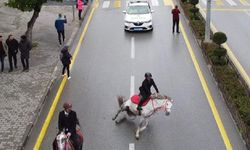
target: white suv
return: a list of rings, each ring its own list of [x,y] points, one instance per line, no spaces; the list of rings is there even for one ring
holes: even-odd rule
[[[142,31],[153,30],[152,16],[153,10],[151,10],[150,3],[149,5],[148,1],[130,1],[128,3],[126,11],[122,11],[125,15],[124,22],[125,20],[124,29],[126,31]]]

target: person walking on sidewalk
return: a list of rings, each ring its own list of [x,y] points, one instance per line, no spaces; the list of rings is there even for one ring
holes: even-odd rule
[[[55,22],[55,27],[57,31],[58,35],[59,44],[62,45],[61,36],[63,41],[64,43],[65,37],[64,24],[68,23],[67,22],[66,16],[65,14],[63,19],[62,16],[62,14],[59,14],[58,17]]]
[[[7,47],[6,43],[3,42],[3,38],[1,34],[0,37],[0,54],[1,68],[1,72],[5,71],[4,70],[4,59],[6,56]]]
[[[20,53],[21,57],[21,60],[23,68],[23,71],[27,71],[28,73],[29,69],[29,55],[30,51],[32,48],[31,42],[30,42],[24,34],[23,36],[22,34],[21,39],[19,43],[19,48],[21,55]]]
[[[176,32],[179,33],[180,33],[179,30],[179,16],[180,12],[177,5],[176,4],[174,9],[172,9],[173,22],[173,26],[172,31],[174,34],[175,25],[176,27]]]
[[[62,74],[63,77],[65,73],[65,69],[67,69],[67,74],[69,80],[71,78],[70,73],[70,69],[71,59],[72,57],[68,50],[69,47],[68,46],[64,46],[62,50],[61,51],[60,58],[63,65]]]
[[[18,51],[18,41],[13,37],[14,36],[10,34],[7,40],[6,39],[6,43],[8,47],[8,56],[10,69],[9,72],[12,72],[13,70],[13,65],[12,60],[14,60],[14,67],[17,68],[17,59],[16,55]]]
[[[83,8],[83,0],[77,0],[77,3],[78,15],[80,21],[82,18],[81,16]]]

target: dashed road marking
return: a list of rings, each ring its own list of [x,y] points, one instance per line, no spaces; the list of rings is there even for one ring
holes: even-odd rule
[[[159,6],[159,4],[158,0],[151,0],[152,4],[152,6]]]
[[[215,0],[216,4],[216,5],[220,6],[224,5],[223,1],[221,0]]]
[[[173,5],[171,0],[164,0],[164,5],[167,6],[172,6]]]
[[[232,0],[225,0],[232,6],[237,6],[237,4]]]
[[[121,1],[119,0],[115,0],[114,4],[114,8],[120,8],[121,6]]]
[[[202,0],[202,2],[205,4],[203,5],[207,5],[207,0]]]
[[[244,6],[249,6],[250,4],[246,1],[248,0],[240,0],[241,4],[246,5]]]
[[[135,150],[135,144],[134,143],[130,143],[129,146],[129,150]]]
[[[134,96],[134,89],[135,85],[134,87],[135,83],[135,78],[132,74],[131,76],[130,83],[130,98],[133,94]]]
[[[108,8],[110,5],[110,1],[104,1],[102,7],[103,8]]]
[[[135,40],[134,39],[136,38],[132,37],[131,38],[131,59],[134,59],[135,57]]]

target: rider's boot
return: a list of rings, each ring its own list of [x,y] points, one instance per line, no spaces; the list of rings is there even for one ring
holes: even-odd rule
[[[141,115],[141,110],[143,109],[139,106],[137,107],[138,113],[138,115]]]

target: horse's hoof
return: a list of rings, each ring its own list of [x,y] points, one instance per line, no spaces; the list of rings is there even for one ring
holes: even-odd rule
[[[136,140],[139,140],[139,137],[136,137]]]

